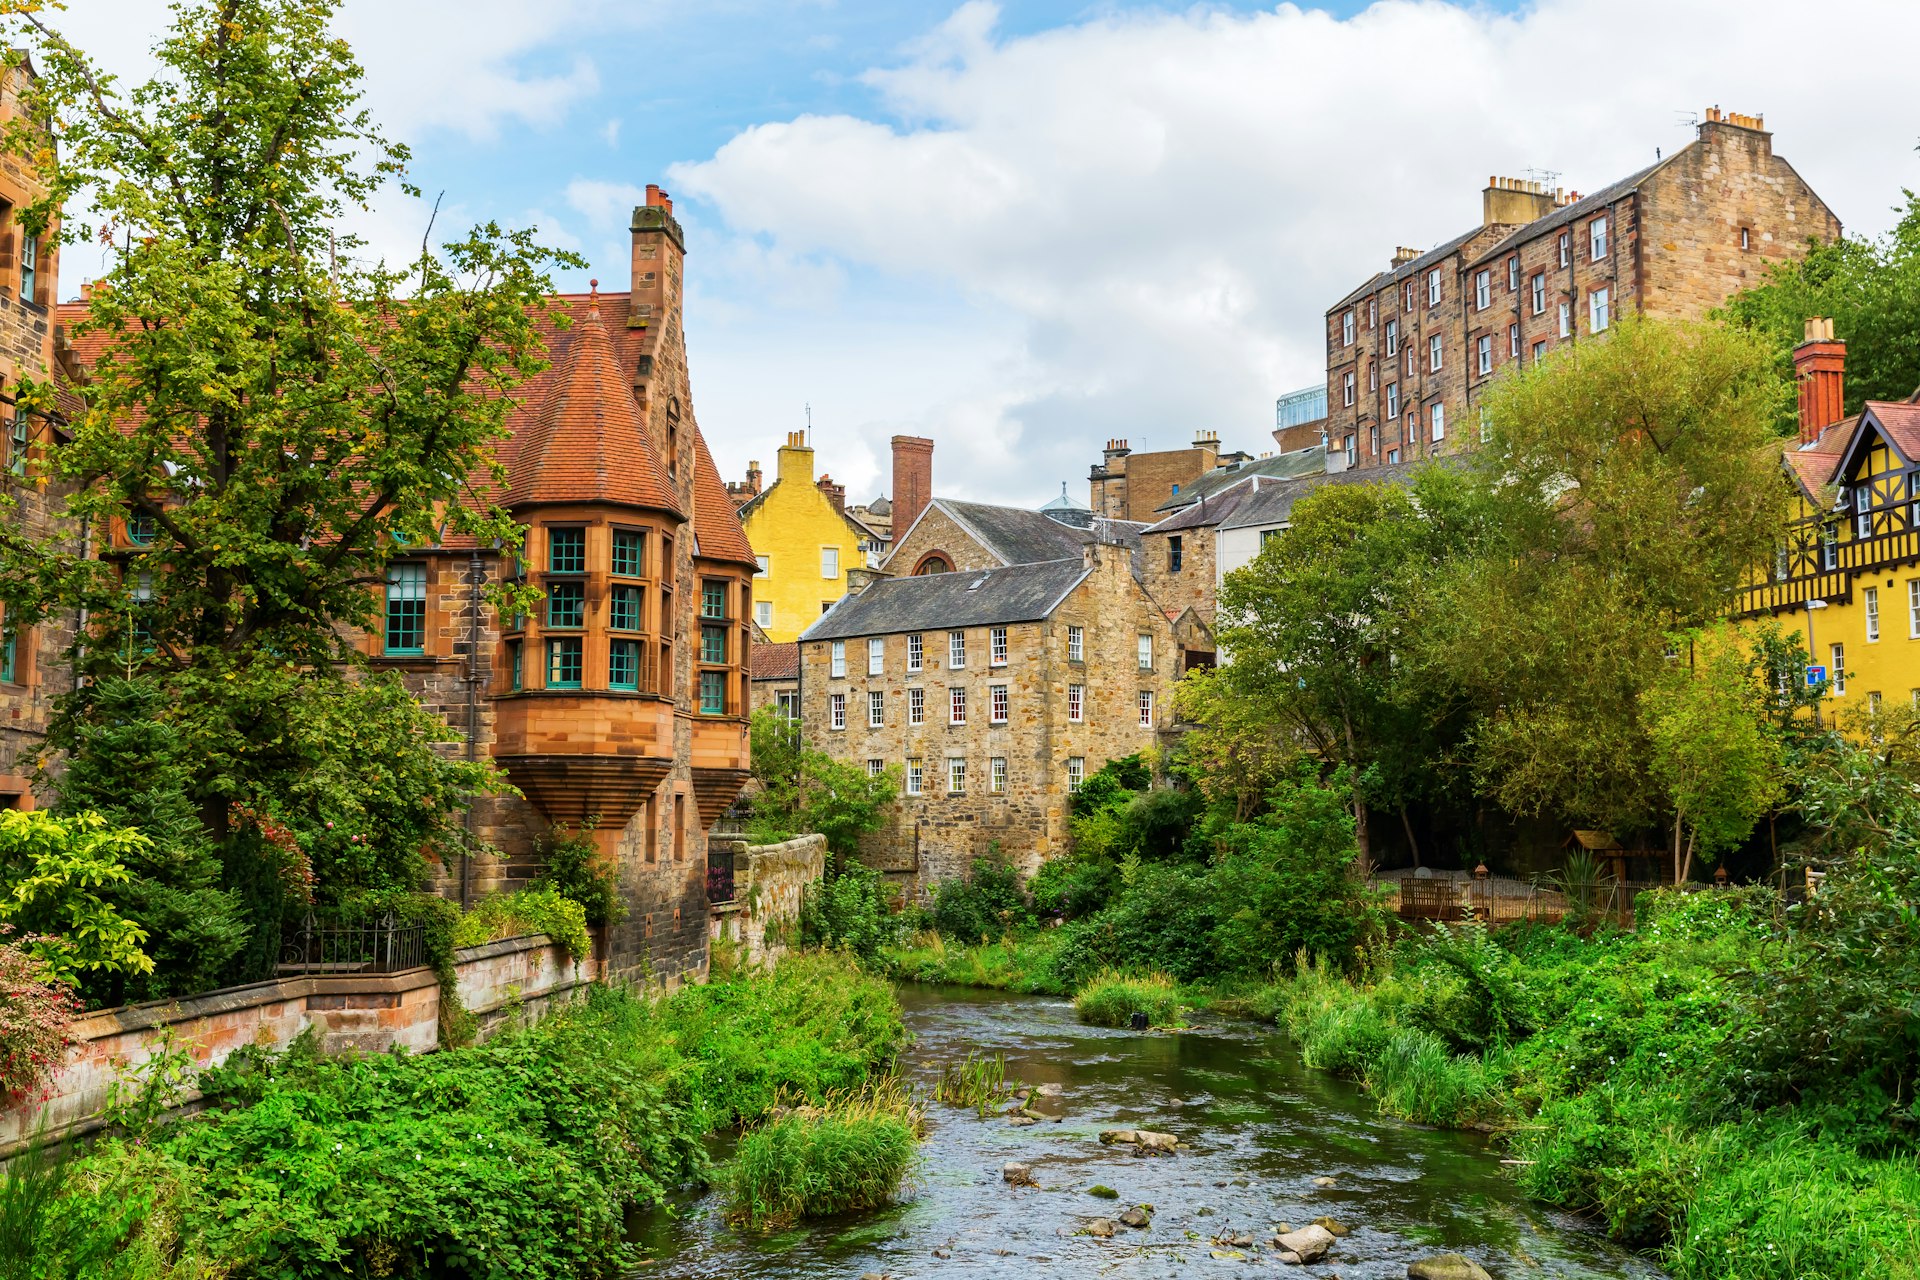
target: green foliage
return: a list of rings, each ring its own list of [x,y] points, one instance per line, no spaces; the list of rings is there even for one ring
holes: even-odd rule
[[[1170,1026],[1178,1023],[1182,1007],[1177,982],[1167,974],[1158,972],[1131,974],[1108,970],[1096,975],[1079,988],[1074,997],[1076,1014],[1083,1023],[1109,1027],[1128,1027],[1135,1013],[1144,1013],[1150,1026]]]
[[[182,1209],[192,1193],[185,1171],[156,1150],[124,1146],[119,1139],[107,1139],[93,1147],[93,1159],[75,1160],[69,1150],[48,1146],[30,1150],[13,1159],[0,1177],[0,1280],[213,1280],[220,1272],[181,1246],[178,1227]]]
[[[750,730],[754,776],[759,788],[751,795],[749,829],[754,843],[775,843],[806,832],[825,835],[830,853],[843,860],[856,855],[862,836],[879,828],[900,790],[899,768],[890,766],[875,777],[860,766],[844,763],[804,746],[799,724],[766,707],[754,713]]]
[[[1142,967],[1162,970],[1188,983],[1219,973],[1219,960],[1212,939],[1224,906],[1214,895],[1207,872],[1197,867],[1130,862],[1123,871],[1124,889],[1108,907],[1094,915],[1062,926],[1053,962],[1055,977],[1070,990],[1080,985],[1101,969]]]
[[[220,886],[221,861],[189,793],[190,777],[179,732],[159,684],[148,677],[107,676],[91,683],[75,696],[86,703],[86,713],[75,720],[66,766],[58,783],[60,813],[97,812],[112,826],[139,830],[150,842],[125,860],[131,878],[103,891],[103,897],[148,935],[146,950],[155,963],[150,973],[88,975],[84,990],[91,1002],[108,1006],[201,992],[216,987],[247,940],[248,925],[240,896]]]
[[[782,1225],[800,1218],[821,1217],[876,1208],[891,1201],[915,1164],[918,1121],[905,1098],[891,1092],[832,1100],[822,1107],[803,1107],[780,1116],[745,1136],[721,1180],[732,1218],[755,1228]]]
[[[937,932],[925,929],[902,943],[882,949],[880,961],[887,972],[898,981],[966,986],[1013,991],[1026,994],[1071,995],[1072,985],[1063,981],[1056,968],[1058,948],[1067,930],[1057,928],[1018,938],[1010,937],[982,945],[951,945]]]
[[[1151,771],[1140,754],[1134,754],[1109,760],[1093,773],[1085,777],[1070,803],[1070,812],[1076,816],[1090,814],[1124,800],[1133,793],[1145,790],[1152,782]]]
[[[577,962],[587,957],[592,949],[583,906],[550,887],[529,887],[511,892],[490,894],[480,899],[460,919],[453,932],[453,946],[466,947],[507,938],[535,934],[546,934],[567,951],[569,958]]]
[[[1017,872],[1008,860],[997,855],[976,858],[967,879],[942,881],[934,888],[928,923],[944,938],[965,943],[990,941],[1031,927],[1035,920]]]
[[[964,1061],[946,1063],[934,1094],[937,1100],[951,1106],[974,1109],[980,1118],[986,1118],[999,1103],[1012,1093],[1006,1079],[1005,1058],[1003,1054],[985,1055],[969,1051]]]
[[[612,860],[602,853],[590,834],[597,828],[597,820],[590,820],[575,832],[558,825],[551,829],[542,845],[541,856],[545,869],[534,882],[535,887],[550,888],[582,906],[586,925],[595,928],[609,926],[625,918],[627,907],[619,891],[617,869]]]
[[[823,877],[805,886],[800,916],[800,938],[803,945],[848,950],[865,961],[875,960],[883,948],[898,937],[900,922],[890,909],[889,896],[882,874],[853,861],[836,862]]]
[[[150,972],[154,963],[142,948],[147,932],[121,914],[107,895],[133,878],[125,863],[145,853],[150,842],[138,832],[111,827],[97,814],[56,815],[46,812],[0,811],[0,921],[26,931],[22,945],[62,981],[73,982],[87,973]]]
[[[1753,331],[1768,348],[1781,378],[1792,377],[1791,350],[1803,341],[1805,320],[1817,317],[1833,318],[1835,338],[1847,344],[1845,413],[1857,414],[1867,400],[1904,400],[1920,387],[1920,196],[1906,190],[1900,219],[1892,231],[1875,241],[1847,237],[1831,244],[1810,244],[1804,259],[1774,264],[1762,283],[1735,296],[1724,309],[1728,320]],[[1779,413],[1777,430],[1783,437],[1795,437],[1797,421],[1791,405]]]

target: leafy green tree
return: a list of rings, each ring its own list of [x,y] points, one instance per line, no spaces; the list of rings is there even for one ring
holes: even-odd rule
[[[1786,512],[1771,422],[1786,391],[1761,343],[1738,330],[1628,318],[1617,322],[1605,341],[1579,343],[1499,381],[1487,399],[1489,439],[1478,454],[1478,480],[1490,536],[1475,555],[1451,561],[1436,577],[1428,612],[1411,635],[1414,666],[1467,699],[1475,714],[1470,740],[1476,783],[1511,813],[1552,816],[1581,826],[1623,830],[1649,824],[1659,815],[1661,790],[1649,773],[1652,751],[1641,696],[1667,672],[1668,637],[1722,618],[1747,571],[1770,554]]]
[[[25,109],[6,125],[3,145],[39,166],[48,194],[16,214],[29,230],[47,230],[64,206],[92,211],[58,225],[64,244],[99,239],[117,247],[76,332],[109,335],[63,441],[49,447],[43,470],[70,491],[62,515],[101,530],[133,518],[153,535],[124,565],[0,523],[0,602],[20,622],[84,607],[91,622],[68,656],[85,676],[143,671],[175,710],[188,791],[211,838],[224,840],[234,804],[282,817],[305,836],[341,827],[330,806],[364,818],[372,849],[400,864],[372,878],[420,878],[422,817],[406,817],[396,832],[374,825],[427,798],[433,838],[458,839],[448,815],[490,772],[436,755],[445,733],[395,686],[358,678],[351,633],[374,622],[374,596],[394,552],[460,534],[486,542],[513,540],[516,527],[494,498],[504,474],[496,453],[517,388],[545,366],[539,330],[552,266],[574,259],[542,249],[529,234],[484,225],[404,264],[369,263],[341,222],[404,172],[407,150],[386,140],[359,104],[361,69],[331,26],[337,0],[191,0],[154,51],[161,73],[127,91],[32,12],[18,18],[16,34],[39,69]],[[53,741],[72,750],[99,702],[80,696],[60,705]],[[313,856],[324,877],[364,857],[345,833]],[[22,399],[47,408],[52,388],[23,382]]]
[[[1781,376],[1791,376],[1791,350],[1803,340],[1806,319],[1831,316],[1836,337],[1848,343],[1844,411],[1857,414],[1867,400],[1903,400],[1920,391],[1920,195],[1904,190],[1904,207],[1894,230],[1876,240],[1847,237],[1831,244],[1813,244],[1803,260],[1775,265],[1760,285],[1736,295],[1724,310],[1729,321],[1755,332],[1772,352]],[[1784,407],[1778,418],[1780,434],[1796,434],[1796,414]]]
[[[20,946],[40,959],[55,977],[73,984],[86,974],[118,972],[148,973],[154,963],[141,947],[148,940],[146,931],[120,913],[107,896],[133,879],[125,862],[145,853],[149,841],[137,831],[111,827],[97,814],[80,814],[62,817],[43,811],[0,811],[0,921],[25,931]]]
[[[1696,852],[1703,861],[1740,843],[1783,793],[1785,746],[1766,713],[1774,694],[1758,681],[1749,649],[1726,624],[1686,637],[1685,655],[1676,654],[1665,674],[1640,695],[1652,752],[1649,766],[1673,813],[1673,848],[1675,884],[1687,882]]]
[[[750,727],[753,775],[759,786],[750,800],[754,838],[771,842],[804,833],[822,833],[835,860],[853,857],[863,836],[879,828],[899,792],[899,769],[890,767],[878,775],[869,775],[863,767],[837,761],[803,745],[798,724],[765,707],[754,714]]]
[[[135,829],[148,838],[144,846],[127,852],[128,880],[102,890],[103,897],[146,932],[153,968],[144,974],[119,970],[85,979],[86,995],[97,1004],[112,1005],[195,993],[215,987],[246,940],[249,925],[239,896],[220,886],[222,862],[188,793],[188,772],[179,731],[159,683],[150,678],[109,676],[90,685],[81,695],[89,704],[88,713],[74,720],[75,736],[66,771],[59,777],[59,813],[97,813],[112,827]]]

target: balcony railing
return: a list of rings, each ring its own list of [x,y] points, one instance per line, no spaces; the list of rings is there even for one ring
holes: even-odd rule
[[[377,917],[353,920],[337,920],[308,913],[297,927],[284,934],[277,970],[282,974],[385,973],[420,967],[426,963],[426,925],[402,925],[391,911]]]

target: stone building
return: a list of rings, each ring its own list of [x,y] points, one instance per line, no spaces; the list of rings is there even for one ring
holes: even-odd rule
[[[892,766],[902,776],[902,795],[884,828],[868,838],[862,857],[921,893],[938,881],[965,875],[975,857],[1000,852],[1029,874],[1068,839],[1069,798],[1081,781],[1108,760],[1147,749],[1168,717],[1175,663],[1169,622],[1135,577],[1128,548],[1092,540],[1069,558],[880,580],[844,600],[801,636],[799,683],[803,721],[809,745],[875,773]]]
[[[1110,519],[1149,522],[1154,512],[1217,467],[1248,461],[1250,455],[1238,452],[1222,454],[1217,432],[1197,432],[1191,448],[1134,453],[1125,439],[1109,439],[1101,463],[1092,467],[1089,474],[1090,508],[1096,515]]]
[[[1084,547],[1097,541],[1117,543],[1137,552],[1141,523],[1102,518],[1087,509],[1050,503],[1042,511],[938,498],[931,500],[910,525],[902,527],[884,567],[889,575],[899,577],[996,568],[1010,565],[1079,557]]]
[[[521,390],[500,455],[509,474],[502,502],[526,529],[524,545],[504,551],[449,534],[440,545],[410,547],[391,563],[377,600],[381,627],[357,640],[374,670],[400,672],[411,691],[461,733],[469,757],[490,756],[523,794],[478,801],[468,819],[475,837],[505,855],[446,868],[441,890],[464,901],[537,874],[536,843],[552,824],[598,823],[593,837],[615,861],[629,913],[608,938],[612,972],[672,980],[704,974],[707,958],[706,834],[748,778],[749,643],[755,559],[693,415],[682,319],[684,238],[667,195],[652,185],[632,218],[629,292],[560,296],[543,322],[551,366]],[[524,617],[499,618],[481,593],[502,574],[529,580],[546,593],[539,607]],[[106,553],[137,555],[141,530],[120,524]],[[85,308],[75,303],[64,318],[78,321]]]
[[[886,538],[851,515],[845,505],[846,489],[826,475],[814,477],[814,452],[803,432],[790,432],[778,451],[774,483],[760,489],[758,463],[749,463],[747,485],[729,486],[736,497],[750,484],[756,491],[737,507],[742,526],[756,553],[755,622],[773,642],[790,642],[846,592],[852,571],[878,564],[886,552]]]
[[[68,494],[42,473],[43,446],[64,434],[66,420],[79,406],[72,390],[77,373],[54,314],[58,267],[57,228],[33,238],[18,221],[15,213],[46,194],[40,178],[16,156],[0,156],[0,490],[9,502],[5,518],[21,533],[36,540],[63,533],[78,550],[82,534],[55,516]],[[58,616],[31,626],[13,627],[0,610],[0,806],[34,808],[33,777],[56,697],[73,687],[63,659],[72,642],[76,618]],[[24,61],[0,79],[0,124],[17,118],[32,70]],[[23,379],[54,385],[56,404],[53,412],[19,406],[16,393]]]
[[[797,642],[753,643],[750,654],[751,692],[749,713],[771,708],[791,719],[799,719],[799,646]]]
[[[1803,256],[1809,242],[1837,239],[1840,222],[1784,159],[1775,154],[1761,118],[1710,110],[1692,142],[1646,168],[1585,197],[1514,179],[1492,178],[1483,192],[1483,223],[1427,251],[1398,249],[1389,265],[1326,312],[1329,465],[1333,469],[1408,461],[1478,443],[1480,399],[1491,381],[1515,361],[1537,361],[1561,345],[1605,333],[1614,317],[1633,310],[1654,317],[1696,319],[1763,277],[1772,265]]]

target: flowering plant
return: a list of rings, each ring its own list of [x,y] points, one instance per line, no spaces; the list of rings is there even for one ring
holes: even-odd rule
[[[316,878],[310,858],[292,829],[271,815],[240,802],[230,804],[230,822],[235,829],[255,829],[260,836],[263,848],[285,891],[304,906],[312,903]]]
[[[41,1093],[58,1069],[72,1041],[66,1030],[80,1007],[71,987],[56,978],[42,961],[14,942],[0,942],[0,1105],[8,1106]],[[12,926],[0,922],[0,938],[13,932]],[[38,940],[30,937],[22,940],[30,944]]]

